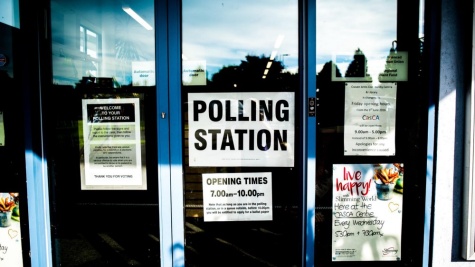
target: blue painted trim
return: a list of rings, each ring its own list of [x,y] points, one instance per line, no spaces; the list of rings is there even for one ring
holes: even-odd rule
[[[26,149],[25,158],[27,182],[28,201],[28,213],[30,241],[31,262],[31,266],[36,267],[43,267],[52,266],[51,236],[49,216],[49,210],[48,185],[46,177],[46,161],[32,151],[30,147]]]
[[[436,114],[434,104],[428,109],[428,123],[427,154],[426,169],[427,167],[426,176],[425,205],[424,227],[423,248],[423,252],[422,266],[426,267],[430,266],[430,258],[429,258],[431,247],[431,232],[433,193],[433,179],[434,157],[435,123],[435,118]]]
[[[170,169],[169,142],[170,138],[169,133],[169,118],[168,87],[168,41],[168,27],[167,0],[155,1],[155,31],[156,37],[155,41],[156,85],[156,98],[157,108],[156,112],[157,124],[157,142],[158,160],[157,164],[158,170],[158,185],[160,232],[161,262],[161,266],[172,266],[173,259],[172,252],[172,229],[171,212]],[[165,118],[162,118],[162,112],[165,112]]]
[[[183,194],[182,140],[181,81],[181,0],[163,0],[156,3],[155,27],[156,31],[156,54],[157,114],[158,152],[159,186],[161,253],[161,266],[184,266],[184,233]],[[166,114],[162,119],[162,112]]]
[[[306,36],[306,50],[304,59],[306,62],[304,70],[305,70],[306,82],[304,83],[306,94],[304,109],[304,115],[307,120],[306,130],[307,138],[306,149],[307,153],[306,180],[306,212],[304,229],[305,231],[305,266],[309,267],[315,265],[315,250],[314,246],[315,240],[315,201],[316,167],[316,117],[310,117],[308,113],[308,99],[312,97],[316,98],[316,1],[306,0],[304,11],[306,19],[304,27]]]
[[[47,161],[43,156],[44,154],[43,135],[41,126],[36,128],[33,119],[42,120],[41,106],[38,107],[39,111],[33,109],[37,106],[30,101],[33,99],[32,94],[38,94],[30,92],[28,87],[23,87],[24,97],[23,102],[25,110],[24,122],[25,132],[25,165],[27,192],[28,222],[29,232],[31,263],[31,267],[48,267],[52,266],[51,227],[50,222],[49,197],[49,193],[47,169]],[[39,89],[38,95],[42,94]],[[42,103],[40,98],[39,103]]]
[[[184,207],[183,192],[184,188],[183,175],[183,164],[182,153],[183,149],[182,118],[182,111],[183,103],[181,95],[181,69],[181,1],[177,0],[172,0],[169,4],[168,9],[169,21],[168,19],[169,30],[168,41],[169,49],[168,53],[169,57],[169,89],[170,119],[173,123],[170,124],[170,133],[171,137],[170,142],[171,172],[171,183],[172,209],[171,214],[173,227],[172,231],[173,247],[173,266],[178,267],[185,266],[185,254]]]

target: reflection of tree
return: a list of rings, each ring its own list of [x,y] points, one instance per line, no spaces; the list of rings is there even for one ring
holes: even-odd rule
[[[115,61],[114,66],[110,65],[112,75],[108,75],[116,78],[122,85],[131,83],[132,75],[132,62],[137,61],[142,61],[153,60],[155,55],[153,51],[147,43],[153,44],[153,35],[146,35],[147,31],[140,26],[129,16],[122,12],[115,15],[114,23],[108,26],[113,27],[114,38],[113,42],[114,56]]]
[[[332,66],[334,66],[336,70],[336,77],[342,77],[339,69],[332,61],[328,61],[330,62],[325,63],[322,69],[318,74],[317,76],[318,82],[318,86],[320,89],[320,86],[324,87],[328,87],[326,86],[330,85],[332,78]]]
[[[342,135],[337,131],[338,127],[343,125],[344,115],[344,95],[345,83],[339,79],[334,80],[333,78],[341,78],[342,74],[334,62],[328,61],[317,75],[317,131],[317,167],[315,181],[315,196],[318,209],[315,215],[315,232],[321,237],[316,241],[316,245],[321,252],[328,256],[331,252],[331,247],[324,244],[327,240],[331,240],[331,230],[332,216],[331,212],[332,200],[332,164],[336,162],[340,162],[343,149],[342,145],[343,141]],[[332,76],[332,70],[334,71]]]
[[[366,77],[367,69],[367,65],[366,67],[367,60],[363,52],[362,52],[359,47],[355,52],[354,57],[353,55],[353,60],[348,67],[347,71],[346,69],[345,77],[362,77],[362,78]]]
[[[115,45],[115,57],[120,60],[123,61],[136,61],[140,60],[140,57],[138,52],[134,44],[130,41],[126,39],[117,39]]]
[[[247,55],[244,61],[243,59],[239,65],[232,65],[223,67],[220,71],[213,75],[209,87],[218,90],[251,91],[271,91],[294,90],[298,84],[298,75],[284,72],[282,72],[283,66],[280,61],[273,61],[269,68],[268,63],[271,62],[269,57],[261,56],[262,57]],[[263,77],[266,69],[268,69],[267,74]]]
[[[332,68],[335,68],[335,77],[342,77],[341,73],[337,66],[331,61],[325,63],[322,69],[317,76],[317,85],[318,91],[317,95],[318,99],[318,119],[320,127],[335,127],[343,124],[344,100],[344,87],[342,82],[332,82]]]
[[[338,81],[336,82],[332,81],[332,69],[335,69],[335,76],[341,78],[341,73],[337,66],[331,61],[325,63],[322,69],[317,76],[317,125],[318,129],[317,134],[317,147],[319,155],[317,172],[316,179],[316,194],[322,206],[331,205],[331,165],[342,151],[341,141],[337,130],[338,126],[342,126],[344,118],[344,82]]]

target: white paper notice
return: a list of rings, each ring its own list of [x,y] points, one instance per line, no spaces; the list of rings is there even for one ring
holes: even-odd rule
[[[5,133],[4,126],[3,111],[0,111],[0,146],[5,146]]]
[[[392,81],[408,81],[408,53],[405,51],[395,51],[390,53],[387,57],[384,72],[379,74],[379,81],[383,82]]]
[[[401,255],[402,201],[402,190],[395,192],[397,181],[401,176],[402,169],[397,169],[404,164],[335,164],[333,168],[333,202],[332,233],[332,261],[401,261]]]
[[[183,61],[182,62],[182,81],[183,85],[188,86],[194,86],[205,85],[207,84],[206,73],[206,61],[203,60],[199,61],[193,61],[185,60]]]
[[[155,61],[136,61],[132,62],[132,82],[133,86],[154,86],[156,82],[155,81]]]
[[[293,167],[294,163],[294,92],[267,92],[265,93],[188,93],[188,102],[189,144],[189,166],[256,166],[279,167]]]
[[[203,174],[202,178],[203,190],[203,203],[204,221],[265,221],[272,220],[273,216],[272,195],[272,174],[268,172],[260,173],[215,173]]]
[[[382,83],[378,84],[366,83],[356,83],[346,83],[345,90],[345,107],[344,142],[344,155],[353,155],[368,156],[383,155],[390,156],[395,155],[395,131],[396,101],[397,83]]]
[[[124,99],[82,99],[83,115],[84,162],[84,168],[82,180],[82,189],[146,189],[146,183],[142,176],[141,142],[139,98],[128,98]]]

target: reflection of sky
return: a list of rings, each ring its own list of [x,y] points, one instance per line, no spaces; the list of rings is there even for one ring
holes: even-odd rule
[[[384,62],[392,45],[392,41],[396,40],[397,26],[397,0],[361,0],[357,1],[353,0],[317,0],[317,70],[320,70],[323,64],[331,60],[335,57],[349,56],[351,60],[355,50],[360,48],[368,60],[368,72],[370,72],[372,77],[377,77],[377,73],[381,72],[384,68]],[[349,63],[343,61],[338,66],[343,76]]]
[[[183,0],[183,26],[183,55],[190,60],[206,60],[209,74],[217,71],[224,66],[231,65],[239,65],[246,55],[263,56],[269,57],[274,49],[274,43],[279,35],[285,35],[282,45],[278,50],[276,60],[283,59],[286,67],[293,68],[297,67],[298,49],[298,2],[294,0],[275,0],[270,2],[263,0],[251,0],[239,1],[231,0],[217,1],[211,0],[205,1]],[[289,56],[281,56],[286,53]]]
[[[279,35],[285,36],[275,60],[282,61],[288,70],[295,71],[298,65],[298,0],[274,0],[270,2],[263,0],[225,0],[221,1],[209,0],[198,1],[194,0],[183,0],[182,5],[183,55],[189,60],[206,60],[209,77],[224,66],[239,65],[246,55],[269,57],[274,49],[274,43]],[[368,60],[368,70],[373,78],[384,69],[384,62],[392,43],[396,38],[396,22],[397,0],[317,0],[317,71],[328,61],[346,56],[349,60],[338,62],[340,71],[344,74],[355,50],[361,48]],[[121,3],[115,1],[60,0],[52,2],[53,40],[57,35],[64,43],[54,42],[53,55],[74,59],[77,55],[68,44],[75,44],[77,36],[73,27],[75,18],[82,25],[102,35],[102,76],[114,76],[123,82],[128,78],[120,78],[123,71],[131,71],[130,67],[122,67],[123,63],[116,59],[115,41],[120,38],[130,43],[142,61],[152,61],[155,57],[154,32],[145,29],[123,12]],[[153,26],[153,0],[131,1],[127,4]],[[75,65],[79,78],[84,75],[79,61],[72,61]]]
[[[74,84],[84,76],[114,77],[121,85],[130,84],[132,80],[132,61],[155,61],[155,50],[154,31],[148,31],[123,11],[122,6],[128,6],[132,8],[146,21],[151,25],[154,25],[153,0],[120,1],[112,0],[56,0],[51,2],[51,10],[53,69],[54,82],[60,84]],[[79,25],[97,34],[100,38],[99,48],[89,53],[89,58],[79,51]],[[94,58],[94,54],[99,54],[100,58]],[[99,70],[98,73],[90,69]]]
[[[297,2],[292,0],[285,0],[273,1],[271,6],[267,1],[203,1],[183,0],[183,53],[188,60],[207,60],[208,72],[212,73],[227,65],[239,65],[240,61],[248,54],[269,56],[276,38],[280,34],[285,34],[285,38],[276,60],[283,60],[287,69],[297,69],[298,60],[298,25]],[[386,1],[374,0],[345,0],[341,1],[327,0],[317,0],[317,62],[319,71],[323,64],[333,59],[346,57],[350,60],[338,62],[340,70],[343,74],[351,61],[355,50],[360,48],[368,59],[368,70],[374,78],[384,69],[385,59],[396,37],[396,30],[397,0]]]

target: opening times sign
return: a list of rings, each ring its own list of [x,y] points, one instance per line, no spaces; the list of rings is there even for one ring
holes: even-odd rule
[[[401,261],[402,199],[402,187],[397,188],[397,184],[403,186],[398,180],[403,178],[403,164],[333,164],[333,190],[332,243],[332,261]],[[393,190],[401,189],[397,192]]]
[[[349,155],[372,156],[381,155],[390,156],[395,155],[395,128],[396,106],[396,95],[397,83],[385,83],[375,84],[364,82],[347,82],[345,88],[345,102],[344,147],[344,155]]]
[[[84,169],[82,172],[82,189],[146,189],[146,185],[142,172],[141,146],[139,98],[128,98],[126,99],[82,99],[83,116],[84,164]]]
[[[256,166],[279,167],[294,167],[294,128],[295,124],[294,105],[294,92],[262,92],[260,93],[188,93],[188,102],[189,146],[189,166]]]
[[[269,172],[262,172],[258,173],[213,173],[203,174],[202,178],[203,192],[203,209],[205,222],[214,221],[265,221],[272,220],[273,216],[272,195],[272,174]]]

